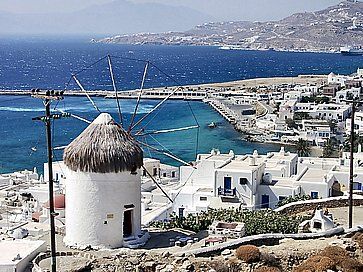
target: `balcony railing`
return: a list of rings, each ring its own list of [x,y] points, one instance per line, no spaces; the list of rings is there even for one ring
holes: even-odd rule
[[[236,195],[236,188],[230,189],[219,187],[218,190],[218,196],[220,196],[235,197]]]

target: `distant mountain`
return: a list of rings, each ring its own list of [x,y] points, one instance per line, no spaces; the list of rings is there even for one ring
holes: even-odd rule
[[[122,43],[143,44],[147,43],[156,44],[176,44],[199,45],[236,46],[239,48],[254,49],[266,49],[273,48],[279,50],[336,51],[342,46],[346,45],[363,46],[363,3],[358,1],[345,1],[339,4],[317,12],[312,12],[298,13],[278,21],[262,22],[233,22],[207,23],[199,25],[188,31],[184,32],[170,32],[158,34],[147,34],[125,35],[100,40],[100,42],[113,43]]]
[[[102,5],[97,5],[75,12],[66,13],[38,14],[22,14],[0,13],[0,34],[105,34],[129,33],[144,32],[160,32],[172,30],[179,31],[189,29],[195,25],[214,19],[210,16],[189,8],[181,6],[177,7],[154,3],[141,3],[137,4],[126,0],[116,0]]]

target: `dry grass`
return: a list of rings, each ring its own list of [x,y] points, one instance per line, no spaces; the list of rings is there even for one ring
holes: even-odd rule
[[[363,265],[357,260],[352,258],[346,250],[340,247],[336,246],[328,246],[318,254],[311,257],[304,261],[301,265],[294,269],[294,272],[322,272],[328,269],[334,270],[334,269],[345,272],[363,272]]]
[[[361,250],[363,250],[363,233],[359,232],[357,232],[357,234],[356,232],[352,238],[352,240],[354,240],[358,245]]]
[[[236,257],[241,260],[242,260],[247,263],[249,263],[258,262],[260,259],[260,255],[261,255],[259,250],[256,246],[250,245],[242,245],[244,246],[240,246],[236,251]]]
[[[134,172],[143,165],[143,151],[132,137],[107,114],[102,114],[92,123],[74,140],[67,146],[64,152],[63,159],[67,167],[74,171],[90,172],[97,173],[116,173],[124,171],[129,171]]]
[[[210,261],[209,266],[217,272],[229,272],[230,270],[229,271],[229,266],[223,261],[216,261],[216,260],[211,262]]]
[[[335,269],[335,264],[333,260],[331,258],[317,255],[316,255],[309,258],[296,268],[292,271],[297,272],[324,272],[331,268],[331,270]]]

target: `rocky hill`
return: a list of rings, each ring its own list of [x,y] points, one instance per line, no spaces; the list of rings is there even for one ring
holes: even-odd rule
[[[205,23],[185,32],[144,33],[129,35],[121,35],[99,40],[99,42],[110,43],[135,44],[155,44],[178,45],[203,45],[226,46],[235,46],[246,49],[263,49],[313,51],[338,51],[340,46],[349,45],[359,46],[363,45],[363,2],[355,1],[345,1],[337,5],[317,12],[296,13],[279,21],[261,22],[248,22],[244,21],[232,22]]]
[[[36,13],[29,12],[19,13],[0,12],[0,34],[48,34],[57,35],[61,34],[92,35],[97,35],[102,38],[105,35],[114,35],[118,33],[136,33],[142,31],[155,32],[159,32],[171,30],[178,31],[188,29],[196,25],[213,19],[213,17],[193,9],[181,6],[171,6],[166,4],[152,3],[137,3],[127,0],[115,0],[105,3],[91,6],[75,11],[69,12],[55,11],[44,13],[40,11]]]

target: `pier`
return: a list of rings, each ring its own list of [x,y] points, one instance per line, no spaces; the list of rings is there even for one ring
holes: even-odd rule
[[[186,100],[201,101],[207,97],[207,91],[203,90],[198,91],[186,90],[182,90],[172,94],[173,88],[167,89],[151,89],[143,90],[142,99],[159,100],[164,99],[168,97],[172,100]],[[103,97],[107,99],[116,99],[116,95],[114,91],[96,90],[91,91],[87,91],[87,94],[92,97]],[[128,91],[119,91],[117,98],[122,99],[137,99],[139,95],[140,91],[138,90],[132,90]],[[27,96],[32,94],[32,90],[0,90],[0,95],[23,95]],[[64,96],[77,96],[81,97],[86,96],[85,92],[77,90],[67,90],[64,94]],[[60,90],[54,90],[57,91],[62,91]]]
[[[235,115],[231,109],[227,107],[227,106],[216,99],[207,99],[204,101],[208,104],[215,110],[224,118],[230,123],[233,125],[237,124],[236,123],[236,118],[233,116]]]

